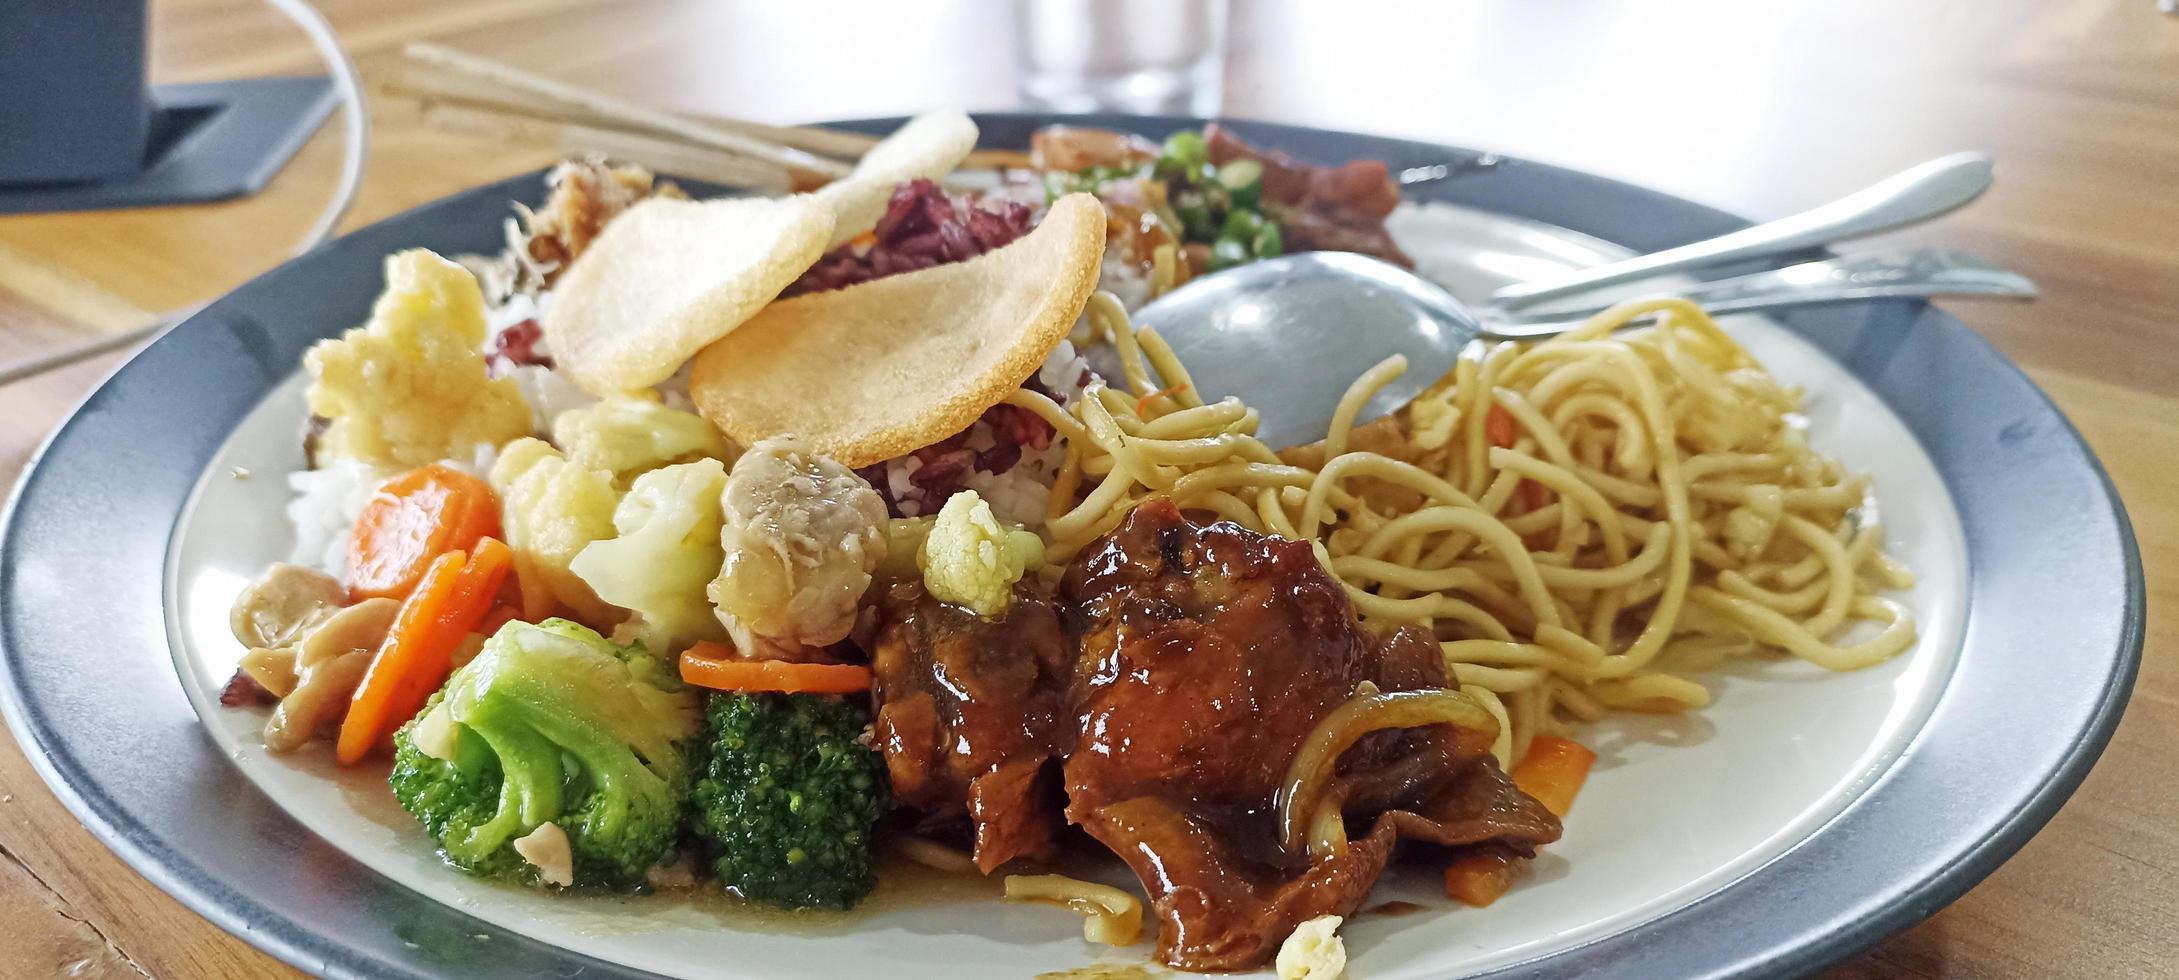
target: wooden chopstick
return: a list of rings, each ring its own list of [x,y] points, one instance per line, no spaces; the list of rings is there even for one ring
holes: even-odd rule
[[[858,160],[880,137],[820,127],[775,125],[691,112],[668,112],[638,105],[541,77],[491,60],[422,42],[404,48],[406,59],[380,87],[383,92],[424,103],[427,120],[470,131],[484,130],[483,116],[496,114],[569,127],[558,141],[575,151],[612,153],[599,145],[619,143],[613,132],[651,138],[651,142],[631,142],[654,156],[665,153],[665,143],[676,142],[722,154],[735,154],[787,170],[796,188],[824,182],[847,173],[847,165],[831,158]],[[1005,169],[1029,167],[1028,155],[1015,150],[976,150],[961,165],[967,169]],[[434,106],[458,106],[470,112],[433,112]],[[705,170],[725,166],[724,160],[712,160]],[[517,127],[509,131],[535,135],[538,131]],[[747,185],[774,188],[774,180]],[[706,158],[682,157],[692,165]],[[703,177],[701,173],[683,170],[686,176]],[[629,156],[627,161],[652,165]]]
[[[507,102],[531,105],[541,112],[555,112],[563,118],[574,116],[608,124],[605,128],[637,129],[672,137],[707,148],[736,153],[773,163],[798,174],[830,180],[846,175],[852,169],[841,161],[585,89],[451,49],[420,43],[408,45],[403,52],[409,60],[454,72],[470,80],[472,92],[496,92]]]
[[[766,161],[630,131],[601,128],[479,108],[452,101],[434,101],[421,106],[421,121],[440,130],[505,139],[517,139],[554,144],[563,155],[574,156],[602,156],[618,162],[637,164],[652,171],[768,193],[785,193],[796,189],[796,179],[787,168]]]

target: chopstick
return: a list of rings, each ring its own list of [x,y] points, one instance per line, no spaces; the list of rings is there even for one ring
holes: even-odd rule
[[[604,123],[609,127],[646,131],[776,164],[799,176],[828,180],[847,175],[851,168],[839,160],[667,112],[540,76],[506,65],[436,45],[418,43],[407,46],[403,52],[410,61],[448,70],[468,80],[471,93],[495,93],[509,103],[534,107],[538,114]]]
[[[455,102],[431,102],[421,106],[421,121],[440,130],[504,139],[519,139],[556,144],[559,152],[571,156],[596,155],[663,173],[768,193],[786,193],[797,188],[795,177],[787,168],[757,159],[639,133],[495,111]]]
[[[418,101],[426,107],[425,121],[464,131],[491,131],[486,120],[495,115],[566,127],[560,130],[515,127],[504,131],[554,140],[570,151],[601,153],[652,167],[647,161],[623,155],[624,148],[639,145],[656,158],[662,158],[667,144],[676,142],[722,154],[738,155],[786,170],[797,190],[835,179],[880,140],[876,136],[819,127],[773,125],[707,114],[658,110],[547,78],[471,54],[419,42],[403,48],[405,60],[380,87],[381,92]],[[1016,150],[976,150],[962,164],[963,169],[1004,169],[1029,167],[1029,156]],[[631,134],[651,141],[629,145],[611,134]],[[777,183],[769,180],[744,186],[779,190]],[[436,108],[450,106],[467,112],[436,112]],[[682,170],[684,176],[703,177],[700,173]]]

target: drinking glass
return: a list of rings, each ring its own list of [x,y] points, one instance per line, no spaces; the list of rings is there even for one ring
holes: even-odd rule
[[[1117,111],[1153,114],[1217,115],[1222,98],[1227,0],[1016,0],[1017,86],[1023,101],[1035,108],[1066,112]]]

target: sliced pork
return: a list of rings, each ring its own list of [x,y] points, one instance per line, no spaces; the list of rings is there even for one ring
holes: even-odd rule
[[[877,702],[876,734],[898,801],[942,822],[966,818],[975,832],[974,860],[985,873],[1012,859],[1053,857],[1062,825],[1056,756],[1065,743],[1067,678],[1073,662],[1053,606],[1023,590],[1017,593],[1003,616],[987,621],[970,610],[934,599],[915,582],[892,585],[879,600],[880,625],[873,644]]]
[[[1546,809],[1514,788],[1488,754],[1489,734],[1442,725],[1371,732],[1340,757],[1326,799],[1343,800],[1345,843],[1317,856],[1282,839],[1277,797],[1311,730],[1359,692],[1421,691],[1451,687],[1434,643],[1418,630],[1403,630],[1381,641],[1360,627],[1340,585],[1320,568],[1306,543],[1267,537],[1230,523],[1195,525],[1166,500],[1145,503],[1068,570],[1060,594],[1080,649],[1071,689],[1077,727],[1064,770],[1068,818],[1119,855],[1138,874],[1160,919],[1159,957],[1190,970],[1235,970],[1262,964],[1296,925],[1318,915],[1348,915],[1360,905],[1403,836],[1449,847],[1489,843],[1523,855],[1559,836],[1558,822]]]

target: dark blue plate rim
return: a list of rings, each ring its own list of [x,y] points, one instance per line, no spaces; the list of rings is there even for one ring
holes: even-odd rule
[[[0,710],[39,773],[86,826],[140,873],[216,923],[296,967],[330,977],[648,976],[508,932],[417,895],[358,865],[285,815],[220,758],[168,667],[163,584],[167,547],[184,499],[231,427],[291,370],[306,345],[357,322],[380,284],[374,270],[388,251],[421,245],[449,253],[496,249],[508,201],[539,199],[536,173],[454,195],[367,227],[263,275],[208,306],[112,373],[34,455],[0,519]],[[1921,302],[1884,301],[1799,312],[1783,321],[1879,393],[1936,462],[1968,532],[1970,605],[1960,660],[1924,727],[1858,799],[1788,851],[1696,902],[1588,943],[1486,974],[1504,978],[1570,975],[1767,976],[1812,971],[1930,915],[1988,874],[2043,826],[2084,778],[2116,727],[2140,660],[2145,602],[2139,556],[2124,509],[2100,464],[2064,415],[2011,363],[1960,321]],[[1717,210],[1576,171],[1433,144],[1272,124],[1240,123],[1248,136],[1312,159],[1384,158],[1396,169],[1444,167],[1445,178],[1410,186],[1410,195],[1552,223],[1643,252],[1714,235],[1746,224]],[[1056,121],[1123,127],[1154,137],[1201,121],[1156,117],[979,114],[986,145],[1022,147],[1033,127]],[[844,125],[877,132],[898,120],[861,120]]]

